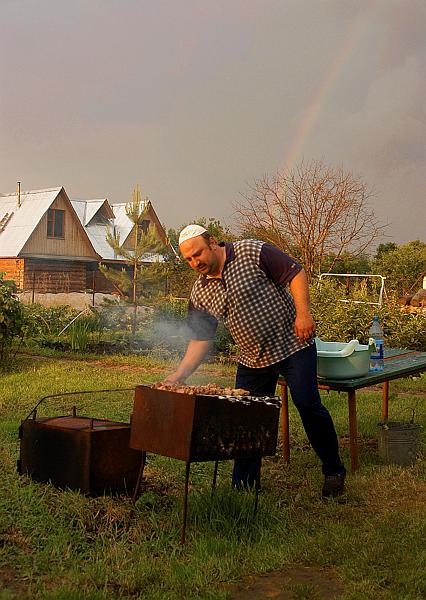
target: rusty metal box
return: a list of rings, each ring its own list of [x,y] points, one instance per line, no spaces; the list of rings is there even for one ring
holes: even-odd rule
[[[280,400],[272,398],[239,397],[196,395],[155,389],[145,386],[136,386],[131,427],[130,447],[137,449],[186,461],[209,461],[270,456],[276,453],[280,407]]]
[[[20,457],[18,461],[18,473],[30,475],[33,479],[43,482],[50,482],[56,486],[78,490],[89,495],[99,495],[107,492],[132,491],[136,483],[142,453],[129,448],[130,424],[80,416],[61,416],[32,419],[28,419],[22,422],[20,428]]]

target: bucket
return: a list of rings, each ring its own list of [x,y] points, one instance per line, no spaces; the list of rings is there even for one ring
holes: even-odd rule
[[[418,436],[420,430],[420,426],[414,423],[394,422],[383,422],[378,424],[378,449],[380,458],[387,464],[396,464],[402,466],[406,466],[413,465],[416,460],[416,455]]]

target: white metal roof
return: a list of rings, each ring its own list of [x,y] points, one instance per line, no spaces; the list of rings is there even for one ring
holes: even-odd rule
[[[91,221],[101,208],[105,207],[107,212],[111,218],[113,214],[111,206],[106,198],[100,199],[94,199],[84,200],[71,198],[71,202],[78,215],[81,222],[85,227],[90,224]]]
[[[66,194],[62,187],[56,187],[47,189],[27,191],[20,191],[20,204],[18,208],[18,193],[0,194],[0,257],[13,257],[18,256],[40,221],[62,190]],[[70,202],[96,253],[104,260],[124,260],[120,257],[116,257],[113,250],[106,240],[106,235],[108,227],[114,228],[120,236],[120,243],[124,243],[133,228],[133,224],[126,214],[126,203],[109,204],[106,198],[89,200],[72,199]],[[145,262],[160,262],[164,260],[163,256],[156,254],[147,254],[144,258]],[[93,218],[103,207],[107,210],[103,213],[110,217],[98,222]]]
[[[115,258],[113,248],[106,242],[107,225],[97,223],[93,223],[85,227],[85,229],[96,251],[101,257],[101,258],[106,260]],[[112,230],[112,223],[111,228]]]
[[[123,243],[127,238],[132,230],[134,225],[127,215],[126,211],[126,207],[127,203],[117,203],[115,204],[111,204],[115,216],[114,223],[116,232],[120,235],[120,242]]]
[[[106,235],[108,226],[113,227],[113,223],[112,219],[103,223],[97,222],[94,219],[95,216],[104,205],[106,205],[108,214],[112,217],[113,213],[107,199],[83,200],[72,199],[71,203],[91,242],[96,252],[104,259],[114,259],[114,254],[112,249],[106,241]]]
[[[43,216],[52,204],[63,188],[61,187],[47,189],[30,191],[22,191],[20,194],[20,206],[18,207],[18,193],[4,194],[0,194],[0,224],[4,219],[8,219],[4,230],[0,232],[0,256],[5,257],[13,257],[18,256],[27,241],[37,226]]]
[[[123,257],[117,257],[114,253],[113,249],[106,240],[106,236],[108,227],[120,235],[120,242],[122,245],[133,229],[133,224],[127,215],[126,210],[126,203],[109,204],[106,199],[100,200],[73,200],[71,201],[87,233],[94,248],[103,260],[114,260],[123,261]],[[94,221],[94,216],[106,202],[112,211],[114,218],[107,222],[102,223]],[[146,254],[143,258],[144,262],[164,262],[164,256],[157,254]]]

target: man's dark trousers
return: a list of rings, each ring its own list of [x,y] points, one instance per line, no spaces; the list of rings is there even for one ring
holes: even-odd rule
[[[316,348],[315,343],[297,352],[280,362],[263,368],[250,368],[238,363],[235,387],[245,389],[255,396],[274,396],[278,379],[280,375],[284,378],[289,387],[293,401],[300,414],[305,431],[312,446],[322,463],[322,470],[325,475],[346,473],[339,456],[337,436],[331,416],[321,401],[317,385],[317,365]],[[260,459],[241,459],[235,461],[232,478],[232,482],[235,487],[252,487],[260,471]]]

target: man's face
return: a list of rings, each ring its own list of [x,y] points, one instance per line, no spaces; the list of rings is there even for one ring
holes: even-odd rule
[[[205,275],[210,275],[214,276],[218,274],[219,266],[219,260],[216,252],[217,248],[217,244],[213,237],[208,241],[201,236],[198,236],[187,240],[180,245],[180,250],[183,256],[190,266],[193,269]]]

